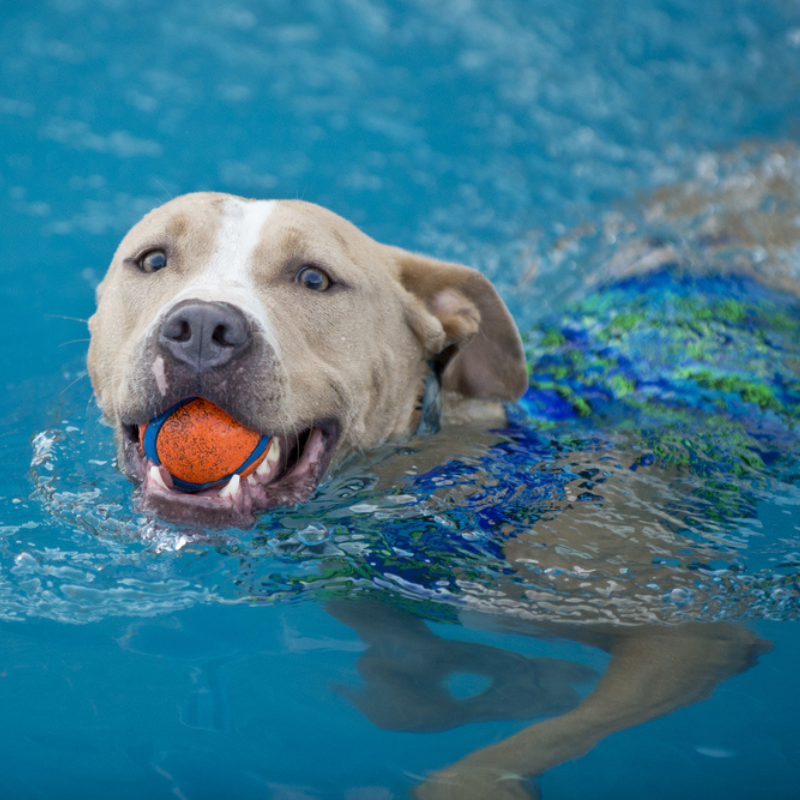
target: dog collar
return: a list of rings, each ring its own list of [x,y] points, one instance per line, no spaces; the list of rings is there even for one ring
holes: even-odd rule
[[[415,435],[426,435],[436,433],[441,429],[441,416],[442,408],[441,385],[443,366],[439,362],[428,360],[429,371],[425,381],[422,396],[419,407],[419,419]]]

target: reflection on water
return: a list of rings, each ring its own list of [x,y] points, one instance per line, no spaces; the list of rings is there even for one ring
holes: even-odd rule
[[[385,603],[335,601],[325,606],[332,616],[354,629],[368,648],[358,659],[357,668],[366,685],[358,690],[342,684],[335,687],[377,726],[389,730],[423,732],[441,731],[460,725],[494,719],[530,719],[564,713],[579,703],[579,695],[571,685],[585,683],[596,676],[592,669],[567,661],[550,658],[533,658],[481,644],[436,637],[420,619]]]

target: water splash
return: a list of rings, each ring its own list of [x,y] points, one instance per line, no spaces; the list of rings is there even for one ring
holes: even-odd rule
[[[330,599],[355,593],[390,592],[401,602],[419,605],[440,616],[463,604],[537,620],[638,622],[760,617],[796,618],[798,610],[798,568],[790,564],[799,537],[776,536],[759,528],[755,508],[779,498],[785,509],[800,506],[800,489],[761,461],[737,462],[676,457],[675,452],[695,453],[708,433],[699,424],[663,453],[656,452],[653,427],[639,439],[624,428],[599,434],[584,418],[547,429],[524,415],[524,404],[514,425],[434,469],[414,467],[438,456],[435,436],[386,449],[367,464],[352,464],[334,475],[311,504],[263,516],[253,530],[211,533],[163,523],[138,511],[133,487],[114,470],[110,432],[98,424],[95,410],[36,436],[33,455],[34,498],[49,514],[48,547],[40,548],[17,527],[6,531],[0,545],[15,560],[11,573],[3,577],[2,612],[5,616],[42,615],[75,622],[116,614],[152,614],[196,603],[221,602],[281,603],[307,598]]]

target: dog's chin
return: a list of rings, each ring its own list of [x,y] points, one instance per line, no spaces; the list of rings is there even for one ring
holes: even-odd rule
[[[141,508],[171,522],[211,528],[236,527],[245,528],[251,526],[260,512],[279,507],[290,507],[310,499],[328,468],[339,437],[339,424],[335,421],[326,419],[297,434],[273,438],[270,450],[280,454],[263,461],[259,470],[244,478],[237,475],[224,485],[192,492],[177,488],[167,470],[144,456],[139,440],[138,427],[134,425],[122,425],[125,466],[128,475],[141,484],[139,499]]]

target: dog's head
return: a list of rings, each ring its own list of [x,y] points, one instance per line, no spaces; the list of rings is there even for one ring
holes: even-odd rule
[[[130,477],[143,483],[143,503],[165,516],[214,524],[247,524],[259,510],[307,500],[332,463],[388,438],[414,431],[422,388],[431,370],[441,375],[444,393],[451,403],[477,398],[496,401],[517,400],[527,383],[521,340],[511,317],[490,283],[473,269],[424,258],[374,241],[343,219],[319,206],[297,201],[256,201],[204,192],[180,197],[146,215],[124,238],[98,291],[98,309],[90,321],[89,370],[98,403],[117,435],[121,464]],[[165,487],[141,452],[137,426],[190,395],[208,398],[248,427],[272,436],[279,446],[281,460],[266,482],[256,476],[220,498],[218,489],[192,494]]]

